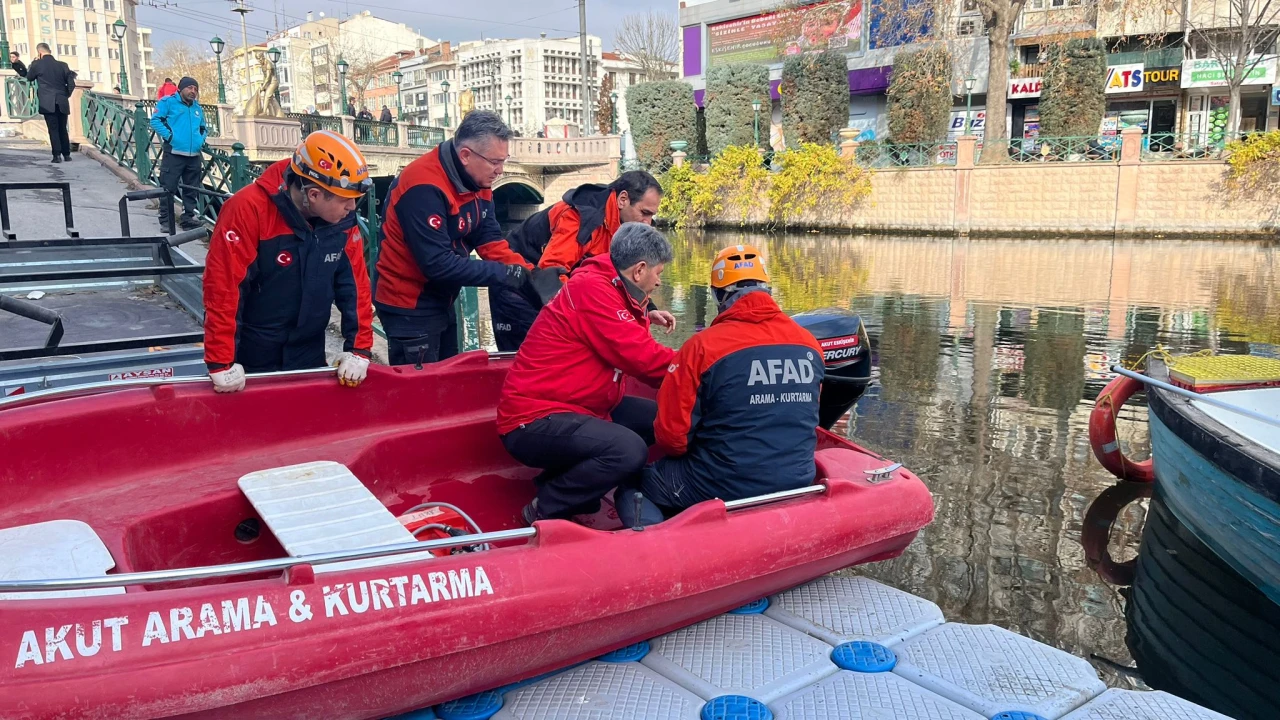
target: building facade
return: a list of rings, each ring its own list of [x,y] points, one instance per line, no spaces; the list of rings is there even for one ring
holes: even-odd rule
[[[138,27],[136,31],[137,37],[139,74],[143,85],[142,90],[142,96],[148,98],[155,98],[161,79],[155,78],[154,55],[151,39],[151,28]]]
[[[458,74],[462,92],[470,90],[475,108],[497,111],[520,134],[530,137],[546,131],[547,123],[554,120],[590,129],[594,114],[594,98],[582,98],[582,60],[579,38],[539,38],[534,39],[486,40],[458,50]],[[598,37],[588,36],[588,74],[598,85],[601,69],[601,42]]]
[[[403,76],[400,89],[404,119],[414,126],[444,127],[456,126],[460,117],[457,99],[461,89],[457,74],[456,51],[450,42],[442,41],[399,60],[399,69]],[[460,49],[468,48],[475,43],[463,43]]]
[[[27,64],[34,60],[36,44],[47,43],[55,56],[76,72],[79,80],[93,83],[95,90],[110,92],[119,84],[120,63],[119,44],[111,35],[111,25],[119,18],[128,26],[123,43],[129,87],[121,89],[127,94],[140,97],[145,94],[147,87],[141,44],[145,39],[149,56],[149,30],[142,32],[138,29],[135,0],[0,0],[5,3],[4,16],[11,50],[16,50]]]

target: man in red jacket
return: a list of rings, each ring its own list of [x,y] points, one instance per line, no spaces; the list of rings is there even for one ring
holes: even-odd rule
[[[769,278],[758,250],[751,245],[737,245],[722,249],[713,262],[710,281],[720,312],[709,327],[686,342],[667,371],[659,392],[655,439],[667,455],[645,469],[638,487],[643,497],[637,502],[635,487],[619,489],[614,499],[620,518],[626,526],[655,523],[696,503],[714,498],[733,500],[796,488],[814,482],[820,384],[824,373],[822,349],[813,335],[782,312],[769,293]]]
[[[627,375],[657,388],[675,353],[652,339],[645,309],[666,264],[672,260],[672,248],[660,232],[642,223],[625,223],[613,237],[609,253],[590,258],[573,273],[565,286],[537,317],[506,378],[497,410],[497,429],[508,452],[520,462],[545,471],[536,479],[537,497],[524,511],[525,522],[597,511],[601,497],[622,483],[635,483],[653,440],[653,422],[657,408],[652,401],[623,397]]]
[[[516,351],[526,336],[539,310],[559,290],[569,273],[589,257],[608,253],[611,239],[623,222],[639,222],[652,226],[662,197],[661,185],[649,172],[636,170],[623,173],[609,185],[585,184],[567,191],[560,201],[528,218],[507,237],[511,247],[541,271],[533,274],[535,297],[505,288],[491,289],[489,302],[494,324],[496,345],[500,351]],[[651,304],[647,309],[650,321],[671,331],[676,323],[673,315]]]
[[[237,392],[245,387],[245,372],[268,372],[325,366],[325,334],[334,304],[340,311],[345,350],[339,360],[338,382],[354,387],[366,378],[373,338],[372,323],[373,310],[361,236],[355,220],[355,203],[371,187],[366,160],[350,140],[330,131],[316,131],[301,142],[292,157],[270,165],[255,182],[234,194],[222,207],[210,241],[203,281],[205,312],[205,358],[216,392]]]
[[[451,139],[407,165],[392,185],[383,209],[382,238],[377,264],[374,302],[387,337],[389,361],[393,365],[433,362],[450,358],[458,352],[454,303],[463,286],[524,288],[534,267],[509,248],[496,218],[491,186],[503,172],[512,133],[495,112],[478,110],[467,115]],[[473,249],[482,259],[469,258]]]

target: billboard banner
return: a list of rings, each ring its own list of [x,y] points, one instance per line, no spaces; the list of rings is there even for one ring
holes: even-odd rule
[[[775,65],[788,55],[835,50],[850,54],[861,52],[865,47],[863,40],[863,0],[830,0],[819,3],[708,25],[708,66],[715,66],[743,62]]]

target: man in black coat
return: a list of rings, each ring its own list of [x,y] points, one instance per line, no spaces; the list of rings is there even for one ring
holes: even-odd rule
[[[27,67],[20,59],[20,54],[16,51],[10,51],[9,56],[10,62],[13,69],[19,77],[25,78],[27,75]]]
[[[75,75],[64,62],[57,60],[51,53],[48,44],[41,43],[36,46],[38,58],[32,62],[27,71],[27,80],[37,82],[37,96],[40,114],[44,115],[54,162],[71,161],[67,122],[70,111],[69,95],[74,88]]]

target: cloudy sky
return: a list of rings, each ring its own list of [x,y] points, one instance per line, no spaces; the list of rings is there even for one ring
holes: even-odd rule
[[[428,38],[457,41],[494,37],[532,37],[543,31],[552,37],[576,36],[578,25],[577,3],[573,0],[478,0],[446,3],[441,1],[383,0],[336,2],[320,0],[251,0],[246,4],[255,10],[247,15],[249,43],[260,42],[277,27],[284,28],[302,21],[308,11],[341,17],[367,10],[380,17],[406,24]],[[241,43],[239,16],[230,11],[235,5],[227,0],[141,0],[137,11],[140,25],[153,28],[153,46],[158,49],[167,41],[181,38],[207,49],[207,40],[215,34],[236,45]],[[629,2],[622,0],[587,0],[588,33],[601,37],[605,48],[611,48],[615,25],[623,15],[655,8],[675,15],[677,0]]]

